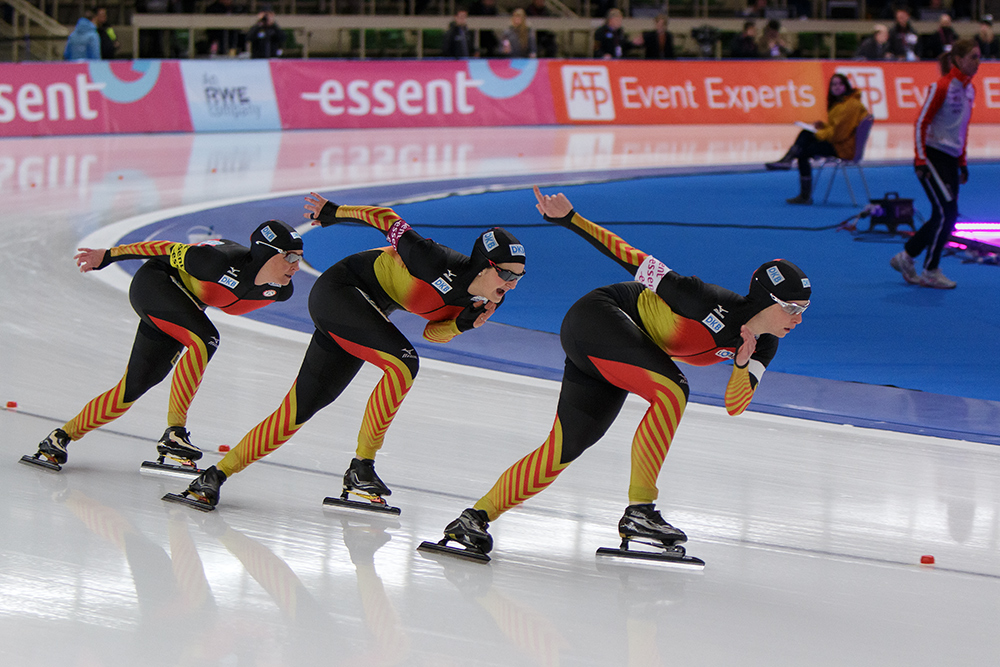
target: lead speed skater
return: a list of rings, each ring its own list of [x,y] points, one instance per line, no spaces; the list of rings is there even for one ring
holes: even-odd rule
[[[632,439],[628,505],[617,527],[623,543],[619,549],[599,551],[634,556],[627,549],[633,540],[664,550],[649,557],[669,561],[700,561],[684,555],[685,533],[666,522],[654,505],[658,496],[657,479],[688,400],[690,387],[677,362],[701,366],[732,360],[733,366],[724,396],[729,415],[739,415],[747,408],[781,340],[800,325],[811,296],[811,284],[801,269],[783,258],[767,262],[754,271],[747,296],[679,273],[656,258],[628,244],[624,239],[579,215],[564,194],[543,195],[536,186],[537,208],[544,218],[577,233],[632,274],[635,280],[597,288],[574,303],[563,320],[560,336],[566,359],[554,425],[543,444],[506,470],[487,493],[445,528],[444,539],[437,543],[424,542],[419,548],[447,552],[486,561],[494,543],[487,529],[491,521],[547,488],[570,463],[603,437],[619,413],[629,392],[644,398],[650,405]]]

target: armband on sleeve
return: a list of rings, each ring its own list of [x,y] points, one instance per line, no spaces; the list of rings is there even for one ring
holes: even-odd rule
[[[405,233],[411,229],[410,225],[401,219],[393,223],[386,235],[387,240],[395,250],[397,248],[399,240]]]
[[[423,338],[430,342],[439,343],[446,343],[461,333],[454,319],[435,322],[429,322],[426,326],[423,333]]]
[[[667,266],[652,256],[648,254],[645,259],[639,267],[635,275],[635,280],[639,282],[655,292],[661,280],[671,270]]]
[[[184,269],[184,258],[190,246],[182,244],[175,244],[170,248],[169,260],[170,264],[175,268],[182,270]]]

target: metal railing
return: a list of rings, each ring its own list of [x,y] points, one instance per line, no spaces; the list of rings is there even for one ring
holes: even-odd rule
[[[442,31],[447,29],[449,17],[433,16],[382,15],[281,15],[275,19],[280,28],[293,30],[302,48],[301,57],[308,58],[319,35],[326,35],[325,43],[340,42],[344,32],[358,31],[358,57],[365,59],[368,55],[365,32],[371,30],[398,30],[415,32],[415,58],[425,58],[424,35],[425,31]],[[138,58],[139,32],[143,30],[187,30],[187,57],[195,58],[195,31],[214,29],[247,31],[253,23],[252,17],[246,15],[136,14],[132,17],[133,39],[133,57]],[[563,34],[567,55],[590,57],[594,31],[604,22],[599,18],[535,17],[528,22],[532,28]],[[836,58],[836,34],[870,35],[872,31],[872,21],[826,19],[788,21],[783,23],[783,32],[790,34],[810,33],[821,36],[830,58]],[[708,24],[723,32],[739,33],[742,29],[745,18],[706,19],[702,18],[671,18],[670,23],[671,33],[689,36],[693,28]],[[468,25],[471,30],[503,31],[511,24],[508,16],[493,17],[469,16]],[[623,27],[627,33],[636,34],[653,27],[650,19],[629,18],[624,21]],[[972,22],[955,22],[954,27],[960,36],[973,36],[979,26]],[[913,24],[920,34],[933,32],[937,27],[937,22],[917,21]],[[715,58],[722,58],[722,44],[718,41],[714,47]]]
[[[64,26],[38,8],[25,0],[3,0],[13,8],[12,22],[4,35],[5,40],[10,40],[12,51],[12,61],[20,61],[19,52],[22,47],[27,54],[44,59],[54,59],[53,55],[61,46],[61,42],[70,34],[71,29]],[[32,45],[41,44],[41,53],[37,53]]]

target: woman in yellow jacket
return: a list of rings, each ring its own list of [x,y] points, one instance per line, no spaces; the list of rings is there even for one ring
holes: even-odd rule
[[[789,170],[796,159],[798,160],[801,190],[799,195],[786,200],[789,204],[812,204],[812,178],[810,158],[824,156],[834,156],[847,160],[854,159],[857,126],[869,113],[861,101],[861,92],[853,88],[845,75],[838,73],[832,76],[829,83],[827,102],[828,122],[816,121],[814,129],[804,129],[798,136],[794,144],[780,160],[765,165],[768,170]]]

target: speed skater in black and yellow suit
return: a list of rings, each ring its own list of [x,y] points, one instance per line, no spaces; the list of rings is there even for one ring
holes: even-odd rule
[[[535,188],[539,211],[548,219],[576,232],[635,276],[635,281],[610,285],[590,292],[572,306],[563,320],[560,336],[566,359],[555,422],[546,442],[504,472],[491,490],[445,529],[445,540],[455,540],[467,549],[486,554],[493,546],[487,523],[545,489],[572,462],[604,435],[619,413],[629,392],[643,397],[650,405],[632,440],[629,503],[618,529],[624,539],[652,540],[667,546],[686,541],[684,533],[665,522],[653,505],[658,496],[656,481],[690,394],[687,382],[676,361],[701,366],[733,359],[734,363],[724,398],[729,415],[738,415],[746,409],[765,369],[777,351],[778,341],[798,325],[812,293],[808,279],[796,266],[784,260],[768,261],[753,273],[748,297],[675,272],[658,260],[576,213],[565,195],[544,196]]]
[[[392,493],[374,472],[374,458],[382,446],[385,434],[418,374],[419,358],[412,344],[386,316],[395,310],[405,310],[428,320],[422,336],[430,342],[445,343],[464,331],[483,325],[524,274],[525,252],[519,241],[499,226],[478,236],[470,258],[418,234],[390,208],[374,206],[337,206],[314,192],[306,200],[307,216],[325,227],[343,221],[364,222],[385,234],[390,245],[350,255],[322,273],[309,295],[309,311],[316,328],[297,377],[278,409],[244,436],[224,458],[192,482],[185,494],[213,506],[218,503],[220,485],[229,477],[286,443],[312,416],[339,397],[367,360],[384,372],[366,404],[355,457],[344,476],[344,497],[351,492],[385,508],[383,497]]]
[[[77,416],[51,433],[40,444],[36,460],[59,466],[67,461],[67,444],[123,415],[135,401],[174,370],[170,391],[166,430],[158,444],[158,453],[188,462],[200,459],[201,451],[191,443],[186,426],[188,409],[202,381],[204,371],[219,345],[220,334],[204,311],[209,305],[230,314],[243,314],[292,297],[292,279],[299,267],[303,246],[301,236],[285,223],[273,219],[258,226],[251,236],[249,248],[230,240],[210,240],[194,245],[165,241],[146,241],[102,249],[80,248],[75,258],[81,272],[102,269],[115,262],[133,259],[146,260],[133,277],[129,290],[130,303],[141,319],[124,376],[116,385],[87,403]]]

